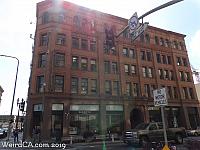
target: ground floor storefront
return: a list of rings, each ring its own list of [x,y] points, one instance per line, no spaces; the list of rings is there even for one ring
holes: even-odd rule
[[[94,134],[99,135],[112,134],[116,134],[121,135],[124,130],[128,129],[133,128],[138,124],[142,122],[149,122],[153,121],[158,122],[162,121],[160,108],[149,105],[131,105],[131,102],[121,103],[112,102],[106,103],[106,101],[103,103],[83,103],[77,102],[73,104],[68,102],[60,103],[55,103],[52,101],[51,103],[45,104],[44,111],[41,103],[36,103],[31,105],[32,111],[27,112],[25,138],[31,137],[32,133],[35,128],[39,129],[41,133],[41,139],[45,139],[58,138],[59,141],[62,137],[75,136],[81,136],[85,138]],[[195,128],[200,125],[200,118],[199,120],[200,108],[198,107],[176,106],[169,106],[165,108],[165,119],[168,127],[176,127]]]

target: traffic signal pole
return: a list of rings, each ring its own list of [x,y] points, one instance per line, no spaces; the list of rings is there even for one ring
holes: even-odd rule
[[[183,0],[172,0],[168,2],[153,9],[149,11],[142,15],[143,16],[138,17],[138,20],[142,19],[142,24],[143,22],[143,18],[159,10],[172,5],[182,1],[185,1]],[[129,26],[128,24],[116,37],[117,38],[126,30],[130,27]]]

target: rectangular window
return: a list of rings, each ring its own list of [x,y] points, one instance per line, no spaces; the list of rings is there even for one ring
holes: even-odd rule
[[[91,67],[91,71],[93,72],[96,72],[97,70],[96,65],[97,67],[96,63],[96,59],[95,61],[94,59],[90,61],[91,65],[90,63]]]
[[[74,69],[78,69],[79,67],[79,61],[77,56],[72,56],[72,68]]]
[[[147,52],[147,61],[151,61],[152,59],[152,53],[148,51]]]
[[[173,87],[173,92],[175,100],[176,99],[178,98],[177,88],[175,87]]]
[[[59,45],[65,45],[66,37],[66,35],[64,34],[59,34],[57,35],[56,44]]]
[[[91,79],[91,94],[97,94],[97,80],[95,79]]]
[[[119,81],[113,81],[113,95],[115,96],[119,96]]]
[[[45,24],[49,22],[50,21],[49,17],[49,13],[48,12],[44,12],[42,16],[42,24]]]
[[[142,67],[142,69],[143,77],[147,77],[147,68],[146,67]]]
[[[108,74],[110,73],[110,61],[104,61],[104,72]]]
[[[171,64],[171,56],[167,56],[167,64]]]
[[[153,78],[153,68],[148,68],[148,76],[149,78]]]
[[[160,38],[160,45],[163,46],[164,46],[164,39],[162,38]]]
[[[64,90],[64,76],[56,75],[55,78],[55,92],[63,92]]]
[[[164,70],[160,69],[158,71],[160,79],[164,79],[164,76],[163,71]]]
[[[151,97],[151,93],[150,86],[149,84],[145,84],[144,87],[145,96],[147,97]]]
[[[37,92],[40,93],[44,91],[44,75],[40,76],[37,76],[37,86],[36,89],[37,87]]]
[[[135,50],[134,49],[130,49],[129,53],[130,57],[131,58],[135,59],[136,57]]]
[[[88,80],[89,79],[83,78],[81,80],[81,94],[84,95],[88,94]]]
[[[180,66],[182,65],[181,60],[181,58],[179,57],[177,57],[177,65]]]
[[[128,57],[129,56],[128,53],[128,48],[123,48],[123,56]]]
[[[183,65],[187,67],[188,65],[188,63],[186,58],[182,58],[183,64]]]
[[[47,46],[48,44],[48,37],[47,33],[43,34],[42,34],[40,38],[40,45],[43,46]]]
[[[167,62],[166,55],[162,55],[162,60],[163,64],[167,64]]]
[[[133,95],[134,97],[138,97],[139,95],[139,87],[138,83],[133,83]]]
[[[131,82],[126,82],[126,94],[127,96],[131,96],[132,94],[131,90],[132,92]]]
[[[84,39],[81,39],[81,49],[84,50],[88,50],[88,40]]]
[[[96,41],[90,41],[90,50],[92,51],[96,51]]]
[[[43,54],[39,54],[39,58],[38,65],[39,68],[42,68],[46,66],[46,53],[41,53]]]
[[[194,99],[194,95],[193,88],[189,88],[189,94],[191,99]]]
[[[152,99],[153,97],[153,92],[156,88],[156,85],[152,85],[154,84],[150,85],[150,92]]]
[[[78,94],[78,78],[74,77],[72,77],[71,82],[71,93],[74,94]]]
[[[155,36],[155,44],[158,45],[159,45],[159,40],[157,36]]]
[[[140,51],[140,56],[141,60],[146,60],[145,51]]]
[[[185,81],[184,72],[183,71],[179,71],[180,79],[181,81]]]
[[[109,54],[109,50],[110,50],[107,45],[108,44],[104,43],[104,52],[105,54]]]
[[[108,95],[112,95],[111,85],[111,81],[107,80],[105,82],[105,94]]]
[[[125,74],[127,75],[131,74],[130,73],[129,65],[127,64],[124,65]]]
[[[118,73],[118,69],[117,62],[112,62],[112,73],[117,74]]]
[[[131,65],[131,71],[132,75],[135,75],[136,73],[136,66],[135,65]]]
[[[164,70],[164,78],[165,80],[169,80],[169,71],[168,70]]]
[[[184,43],[180,42],[181,51],[182,50],[186,49],[184,47]]]
[[[148,44],[150,44],[150,35],[149,34],[145,34],[145,42]]]
[[[190,82],[191,81],[190,74],[189,72],[185,72],[185,78],[187,82]]]
[[[65,64],[65,54],[57,53],[55,55],[55,66],[58,67],[63,67]]]
[[[115,47],[112,47],[110,50],[111,54],[116,55],[116,51]]]
[[[79,49],[79,38],[73,37],[72,38],[72,48]]]
[[[156,55],[157,61],[157,63],[161,63],[161,57],[159,53],[157,53]]]
[[[170,99],[173,98],[172,94],[172,90],[171,86],[167,86],[167,92]]]
[[[187,88],[185,87],[182,88],[183,95],[183,99],[188,99],[188,95]]]
[[[178,45],[177,41],[174,41],[174,43],[173,48],[178,49]]]
[[[169,71],[169,80],[174,80],[174,72],[173,71]]]
[[[87,58],[81,58],[81,70],[86,71],[88,70],[88,62]]]

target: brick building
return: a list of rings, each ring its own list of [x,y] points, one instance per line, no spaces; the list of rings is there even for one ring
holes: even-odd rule
[[[127,19],[122,18],[86,8],[65,1],[58,3],[52,0],[46,0],[37,4],[37,21],[32,61],[28,100],[26,124],[26,138],[31,136],[32,129],[36,126],[41,129],[41,135],[42,139],[48,139],[55,136],[82,135],[86,132],[91,132],[99,134],[103,134],[109,131],[120,134],[124,130],[135,126],[142,121],[161,121],[160,112],[160,108],[154,107],[152,95],[152,90],[166,86],[169,105],[165,109],[167,125],[176,127],[183,126],[187,128],[195,128],[199,123],[199,116],[200,110],[194,85],[189,61],[184,39],[185,35],[151,26],[149,26],[145,32],[133,42],[126,31],[118,38],[114,37],[129,23]]]

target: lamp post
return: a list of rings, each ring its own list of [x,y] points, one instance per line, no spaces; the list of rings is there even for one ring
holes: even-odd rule
[[[24,111],[25,102],[23,98],[22,98],[21,102],[19,102],[19,98],[17,99],[18,113],[16,121],[16,129],[18,129],[19,115],[19,111],[23,111],[22,112]]]
[[[19,61],[20,60],[16,57],[5,55],[0,55],[0,56],[5,57],[7,57],[12,58],[17,60],[17,66],[15,80],[13,94],[12,102],[10,114],[10,121],[12,118],[13,106],[14,102],[16,87],[17,79],[18,75]],[[11,129],[10,130],[11,127],[9,122],[8,134],[7,136],[7,140],[9,140],[10,133]]]

